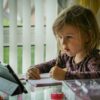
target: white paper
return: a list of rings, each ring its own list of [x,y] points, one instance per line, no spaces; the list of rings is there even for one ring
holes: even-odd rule
[[[63,82],[61,81],[55,80],[51,78],[50,79],[50,75],[46,73],[47,74],[41,74],[41,79],[37,80],[29,80],[29,82],[32,86],[36,86],[40,84],[43,85],[41,84],[47,85],[52,84],[50,85],[58,83],[59,84]]]

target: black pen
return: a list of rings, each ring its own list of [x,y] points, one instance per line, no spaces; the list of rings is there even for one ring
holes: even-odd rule
[[[19,79],[22,80],[28,81],[28,79],[22,78]]]

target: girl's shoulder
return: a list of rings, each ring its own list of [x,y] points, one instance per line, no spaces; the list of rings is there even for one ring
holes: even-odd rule
[[[94,49],[90,56],[96,59],[99,59],[100,61],[100,50],[99,49],[95,49],[95,51]]]
[[[87,56],[87,58],[88,62],[87,60],[88,64],[94,64],[100,66],[100,50],[97,50],[97,49],[93,51],[89,56],[88,58]]]
[[[100,50],[99,49],[95,49],[90,53],[95,56],[95,55],[99,55],[100,57]]]

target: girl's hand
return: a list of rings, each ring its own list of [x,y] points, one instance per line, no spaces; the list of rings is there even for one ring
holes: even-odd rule
[[[26,74],[27,79],[40,79],[40,73],[39,69],[34,67],[35,68],[32,68],[28,69],[27,73]]]
[[[0,96],[0,100],[4,100],[2,96]]]
[[[51,77],[57,80],[65,80],[65,75],[67,71],[64,71],[66,70],[59,67],[55,66],[52,68],[51,68],[50,72],[49,72]]]
[[[67,68],[63,68],[63,70],[67,72]]]

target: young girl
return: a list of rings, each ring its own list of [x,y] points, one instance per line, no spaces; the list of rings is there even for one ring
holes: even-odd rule
[[[100,68],[100,56],[98,48],[100,44],[100,34],[99,29],[97,24],[96,19],[91,11],[91,10],[88,9],[78,5],[75,5],[68,10],[68,9],[63,10],[60,14],[55,21],[53,25],[53,29],[55,37],[56,37],[60,44],[60,53],[57,59],[55,59],[51,60],[51,61],[36,65],[35,67],[30,68],[27,72],[27,78],[32,79],[40,79],[40,73],[45,73],[49,72],[52,78],[59,80],[75,79],[79,79],[96,78],[100,78],[100,72],[99,74]]]

